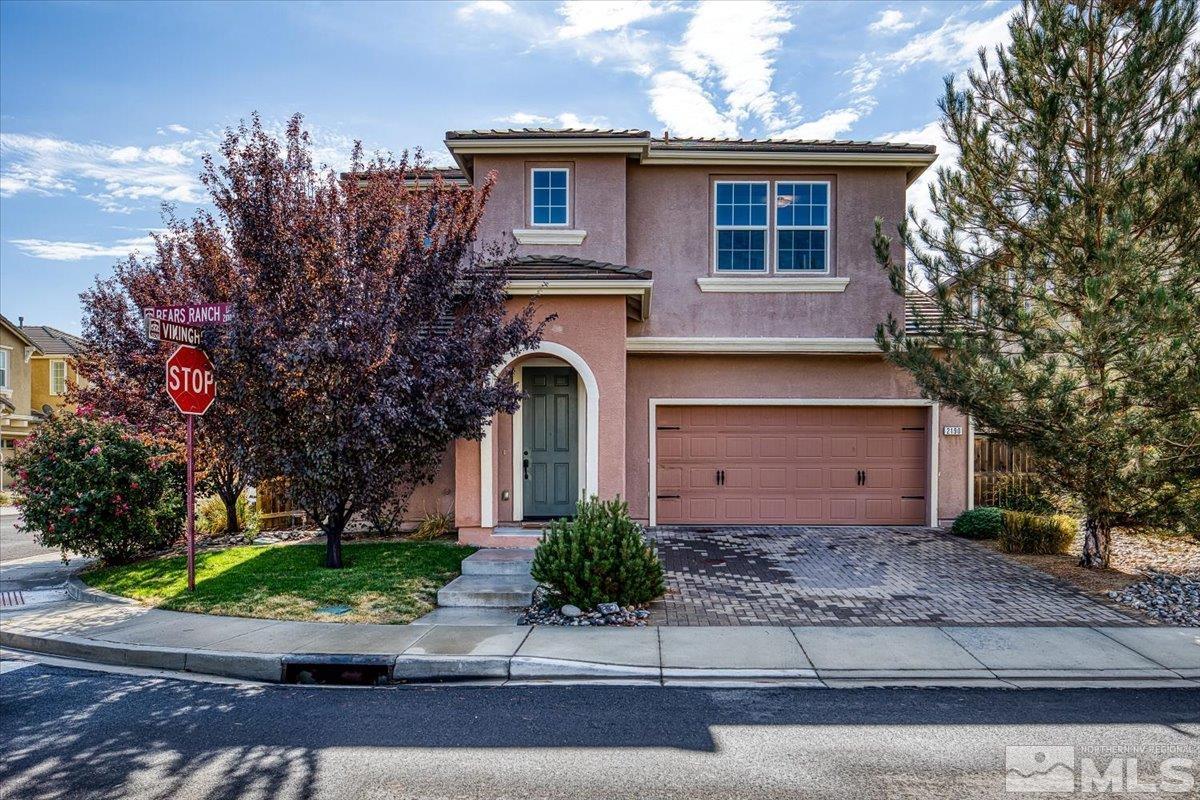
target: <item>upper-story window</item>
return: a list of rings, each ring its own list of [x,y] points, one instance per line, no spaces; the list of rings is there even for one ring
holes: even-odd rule
[[[769,183],[765,182],[729,182],[716,183],[715,233],[716,269],[720,271],[765,271],[767,267],[768,206]]]
[[[67,373],[67,364],[65,360],[54,360],[50,362],[50,394],[57,396],[66,395]]]
[[[0,349],[0,388],[6,389],[10,388],[9,383],[9,351],[6,349]]]
[[[808,274],[829,272],[830,184],[825,181],[717,181],[715,185],[715,269],[719,272],[767,272],[773,264],[775,273]],[[773,188],[775,214],[769,214],[769,201]]]
[[[568,170],[564,168],[534,168],[532,172],[532,194],[531,221],[533,225],[567,225],[569,217],[568,182]]]
[[[829,269],[828,248],[829,224],[829,184],[824,182],[777,182],[776,187],[776,245],[777,249],[776,270],[782,272],[802,271],[807,272],[825,272]]]

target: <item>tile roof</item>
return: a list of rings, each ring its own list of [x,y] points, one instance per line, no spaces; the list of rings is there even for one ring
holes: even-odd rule
[[[926,292],[920,289],[910,287],[905,297],[905,335],[932,335],[940,332],[943,326],[944,315],[936,300]]]
[[[668,133],[661,137],[652,137],[648,130],[628,129],[574,128],[564,129],[532,128],[512,128],[508,129],[483,129],[448,131],[445,138],[449,141],[464,139],[566,139],[579,138],[636,139],[645,140],[651,151],[658,150],[685,151],[814,152],[879,153],[896,153],[931,154],[936,152],[935,145],[872,141],[782,139],[742,139],[671,137]]]
[[[25,325],[21,327],[21,331],[44,353],[48,355],[76,355],[82,353],[86,346],[86,341],[82,338],[50,326]]]
[[[652,271],[628,266],[590,260],[561,255],[528,255],[515,258],[509,265],[509,280],[652,280]]]

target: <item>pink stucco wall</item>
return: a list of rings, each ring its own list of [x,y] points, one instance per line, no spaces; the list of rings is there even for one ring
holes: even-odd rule
[[[530,216],[530,170],[535,167],[565,167],[569,169],[570,221],[567,228],[587,231],[587,235],[581,245],[521,245],[516,250],[521,255],[565,255],[620,264],[627,263],[626,240],[626,159],[620,155],[579,155],[545,158],[518,156],[477,156],[474,165],[475,180],[478,184],[491,172],[495,172],[497,181],[479,230],[478,239],[481,243],[509,239],[512,229],[532,227]]]
[[[818,398],[826,399],[917,398],[921,397],[908,376],[876,356],[685,356],[629,355],[627,394],[626,485],[632,516],[645,521],[649,516],[649,400],[676,398]],[[951,518],[966,507],[966,436],[949,438],[943,436],[939,442],[938,518]],[[942,421],[934,435],[940,434],[940,425],[960,423]],[[943,420],[956,418],[950,414],[942,413]]]
[[[654,271],[654,305],[652,317],[643,323],[630,323],[630,335],[672,336],[859,337],[869,337],[890,312],[900,318],[904,303],[891,290],[886,274],[875,261],[871,245],[875,216],[883,216],[892,230],[905,211],[905,171],[901,168],[828,167],[809,170],[687,166],[671,167],[630,165],[628,176],[628,264]],[[831,244],[834,276],[851,279],[844,293],[702,293],[695,279],[713,274],[713,182],[725,178],[775,180],[791,178],[829,180],[832,188]],[[902,257],[900,245],[895,243],[895,257]]]
[[[598,492],[607,498],[625,494],[626,375],[625,333],[626,305],[624,296],[549,296],[536,299],[539,319],[555,316],[546,326],[542,340],[564,346],[582,358],[595,376],[599,396]],[[474,543],[501,544],[488,538],[487,531],[480,531],[480,496],[479,443],[459,441],[456,448],[456,522],[466,532],[459,538]],[[512,455],[511,416],[500,415],[493,428],[493,500],[497,522],[513,518],[512,501],[501,501],[502,493],[512,490]],[[514,298],[509,303],[513,312],[522,307],[530,298]],[[581,392],[579,414],[586,413],[584,397]]]

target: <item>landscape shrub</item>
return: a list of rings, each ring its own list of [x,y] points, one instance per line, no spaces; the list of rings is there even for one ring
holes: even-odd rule
[[[225,504],[218,495],[213,494],[200,499],[196,506],[196,531],[212,535],[227,533],[228,521]],[[240,530],[249,540],[259,531],[259,518],[257,506],[250,502],[246,494],[242,493],[237,499],[235,507]]]
[[[119,422],[91,418],[85,415],[57,414],[45,421],[21,446],[10,464],[17,476],[14,488],[21,496],[22,529],[32,531],[40,544],[84,556],[95,556],[110,564],[127,563],[142,554],[165,547],[180,536],[184,511],[181,466],[155,447],[144,443]]]
[[[980,540],[997,538],[1000,534],[1003,527],[1004,511],[1000,508],[984,506],[962,512],[955,520],[951,528],[952,534],[966,538]]]
[[[1063,513],[1071,513],[1077,510],[1077,504],[1071,499],[1054,490],[1036,473],[1007,473],[999,476],[995,486],[995,505],[1001,509],[1043,515],[1051,515]]]
[[[535,553],[531,573],[534,579],[548,588],[557,600],[588,610],[603,602],[615,602],[623,606],[643,604],[662,594],[664,590],[664,571],[656,553],[646,540],[640,526],[629,517],[627,503],[620,500],[604,501],[594,498],[578,502],[575,519],[560,519],[551,523]]]
[[[410,533],[407,538],[414,541],[428,541],[450,534],[454,529],[454,519],[451,513],[440,511],[436,511],[425,514],[415,530]]]
[[[1027,554],[1062,554],[1068,552],[1079,526],[1075,519],[1066,515],[1040,515],[1006,510],[1003,514],[1003,527],[998,540],[999,548],[1005,552]]]

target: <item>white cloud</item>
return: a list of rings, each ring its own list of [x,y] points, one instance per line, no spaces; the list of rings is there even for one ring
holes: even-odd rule
[[[666,124],[673,134],[686,137],[734,137],[738,135],[737,125],[718,110],[699,82],[688,75],[678,71],[667,71],[654,75],[649,93],[652,111],[657,118]]]
[[[879,136],[881,140],[901,143],[924,144],[936,144],[938,156],[936,160],[907,190],[908,203],[915,206],[919,216],[928,217],[932,209],[928,195],[929,184],[936,179],[936,173],[939,168],[957,165],[959,154],[958,148],[950,144],[942,132],[940,121],[934,120],[919,128],[889,133]],[[899,221],[888,220],[889,225]]]
[[[568,0],[559,6],[558,11],[565,23],[557,29],[557,36],[562,39],[573,39],[587,36],[599,32],[619,30],[642,20],[658,16],[671,9],[670,5],[643,0],[607,1],[603,0]]]
[[[826,140],[838,138],[839,134],[850,129],[865,113],[865,108],[852,108],[836,109],[828,112],[817,119],[773,134],[771,138],[788,139],[807,139]]]
[[[24,193],[51,195],[77,192],[109,211],[123,211],[121,201],[150,199],[194,203],[202,202],[202,191],[196,176],[198,168],[195,162],[202,149],[202,141],[193,141],[142,148],[134,146],[115,147],[96,143],[82,143],[47,137],[2,133],[0,137],[0,154],[4,163],[0,178],[0,196],[6,197]]]
[[[107,245],[87,242],[57,241],[38,239],[14,239],[9,242],[29,256],[39,259],[59,261],[77,261],[92,258],[123,258],[135,251],[147,251],[154,246],[153,240],[149,235],[140,237],[123,239]]]
[[[873,32],[879,32],[888,33],[897,32],[913,28],[917,23],[913,21],[906,21],[903,12],[893,9],[889,9],[880,13],[879,17],[867,27]]]
[[[969,22],[953,17],[946,19],[938,29],[916,35],[901,48],[888,56],[889,60],[898,64],[901,70],[921,62],[932,62],[956,69],[972,63],[981,47],[989,49],[997,45],[1007,45],[1011,38],[1007,27],[1014,10],[1010,8],[990,19]]]
[[[723,115],[738,125],[752,115],[763,120],[768,127],[776,127],[782,123],[776,115],[779,99],[771,87],[775,72],[775,59],[783,35],[791,29],[787,6],[773,2],[735,2],[731,0],[714,0],[696,7],[679,46],[674,49],[674,56],[684,70],[699,81],[714,80],[725,93],[724,102],[728,108]]]
[[[520,127],[536,127],[552,125],[563,128],[602,128],[609,127],[609,121],[603,117],[593,117],[583,118],[571,112],[563,112],[554,116],[549,116],[519,111],[504,117],[497,118],[497,121]]]
[[[190,129],[180,124],[174,123],[159,128],[155,131],[159,135],[167,135],[168,133],[179,134],[185,134],[190,133]]]
[[[500,16],[513,14],[514,10],[511,5],[503,0],[474,0],[459,7],[455,12],[459,19],[468,20],[480,16],[494,15]]]

